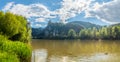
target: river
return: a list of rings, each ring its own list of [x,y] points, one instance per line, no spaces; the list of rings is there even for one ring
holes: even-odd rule
[[[86,40],[82,41],[78,40],[41,40],[33,39],[32,42],[33,53],[32,56],[32,62],[120,62],[120,41],[104,41]]]

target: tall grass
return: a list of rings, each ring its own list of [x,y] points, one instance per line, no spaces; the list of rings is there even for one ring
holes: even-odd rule
[[[18,58],[17,59],[17,55],[8,53],[6,52],[2,52],[1,50],[0,55],[0,62],[20,62]]]
[[[21,62],[29,62],[31,55],[31,49],[30,45],[17,41],[11,42],[13,41],[8,40],[5,36],[1,36],[0,34],[0,50],[4,52],[2,53],[4,54],[0,55],[2,57],[4,55],[7,57],[17,57],[19,60],[18,62],[20,61]],[[1,59],[0,61],[1,62],[1,60],[2,60],[6,60],[2,62],[6,62],[5,61],[9,59],[0,58]],[[11,62],[17,62],[16,58],[13,60],[16,60]],[[5,52],[6,52],[8,53],[3,53]],[[9,53],[8,55],[6,54]],[[10,55],[9,56],[9,54],[10,54]],[[8,62],[9,61],[7,61],[7,62]]]

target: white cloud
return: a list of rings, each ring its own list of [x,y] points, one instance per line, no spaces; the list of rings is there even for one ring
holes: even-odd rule
[[[25,4],[16,4],[13,2],[8,3],[3,9],[3,11],[9,11],[15,14],[21,15],[29,19],[29,21],[31,17],[32,19],[32,23],[34,19],[35,24],[37,22],[46,22],[47,19],[59,17],[61,21],[66,22],[65,20],[69,19],[76,16],[77,15],[83,13],[81,12],[85,12],[85,17],[95,17],[105,22],[111,23],[115,23],[120,22],[120,15],[119,17],[120,13],[120,0],[112,0],[112,1],[101,4],[98,3],[93,0],[63,0],[61,3],[61,8],[54,10],[56,11],[51,11],[45,6],[39,3],[37,4],[23,5]]]
[[[52,13],[50,10],[48,10],[47,7],[41,4],[30,4],[30,5],[24,5],[24,4],[14,4],[13,2],[8,3],[3,9],[3,11],[9,11],[15,14],[21,15],[27,18],[31,18],[31,17],[34,17],[35,22],[36,20],[39,20],[39,18],[43,18],[42,21],[45,21],[45,19],[47,19],[47,18],[54,18],[55,16],[50,16]],[[41,20],[41,19],[40,20]]]
[[[10,10],[11,7],[13,6],[14,2],[9,2],[11,3],[6,3],[8,4],[4,7],[3,11]]]
[[[66,22],[64,21],[70,18],[74,17],[78,14],[80,14],[80,13],[88,8],[89,8],[90,5],[93,0],[63,0],[63,2],[61,2],[62,6],[60,9],[58,9],[55,11],[63,22]]]
[[[95,17],[105,22],[112,24],[116,23],[120,23],[120,0],[114,0],[109,2],[101,4],[98,3],[94,4],[94,6],[93,7],[88,9],[87,11],[86,9],[86,17]]]
[[[41,4],[32,4],[28,5],[20,4],[16,4],[12,2],[8,3],[3,10],[5,11],[9,11],[15,14],[21,15],[27,18],[35,17],[35,22],[43,22],[47,19],[49,18],[53,18],[57,17],[58,14],[58,18],[59,17],[61,21],[66,22],[65,20],[69,19],[70,18],[74,17],[78,14],[79,14],[83,11],[87,9],[92,1],[93,0],[63,0],[61,3],[62,7],[61,5],[61,8],[54,11],[51,11],[47,9],[47,7]],[[11,8],[7,9],[5,9],[9,6]],[[51,16],[52,15],[54,16]]]
[[[34,27],[42,27],[42,25],[40,24],[35,24]]]
[[[35,19],[35,22],[45,22],[45,19],[43,18],[39,18]]]

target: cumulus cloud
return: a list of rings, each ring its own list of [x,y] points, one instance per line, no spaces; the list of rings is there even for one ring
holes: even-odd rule
[[[43,26],[39,24],[35,24],[34,27],[39,28],[37,27],[41,27]]]
[[[4,7],[3,11],[10,10],[14,3],[15,2],[9,2],[11,3],[6,3],[8,4]]]
[[[47,7],[41,4],[32,4],[28,5],[20,4],[15,4],[12,2],[8,3],[3,9],[3,11],[9,11],[15,14],[21,15],[27,18],[33,18],[34,16],[34,21],[42,20],[40,22],[44,20],[45,22],[45,19],[50,18],[54,18],[54,16],[49,16],[53,13],[47,9]]]
[[[101,4],[97,2],[94,0],[64,0],[59,4],[61,4],[61,8],[57,9],[53,11],[50,11],[46,6],[39,3],[35,4],[26,5],[22,4],[16,4],[13,2],[8,3],[2,10],[5,11],[9,11],[15,14],[21,15],[27,18],[29,19],[27,20],[32,20],[32,23],[34,20],[35,24],[37,22],[45,23],[47,19],[49,19],[59,17],[60,20],[65,23],[67,19],[69,19],[76,16],[77,15],[83,13],[81,12],[85,12],[85,17],[95,17],[105,22],[112,23],[116,23],[120,22],[120,15],[119,17],[120,13],[120,0],[113,0],[109,2],[103,3]],[[38,25],[35,26],[39,26],[39,27],[43,25],[36,24]]]
[[[88,8],[89,8],[90,5],[93,0],[64,0],[61,2],[62,6],[61,8],[56,10],[55,13],[58,14],[59,18],[60,16],[60,20],[62,20],[64,22],[66,22],[64,21],[70,18],[74,17],[78,14],[80,14],[80,13]]]
[[[25,4],[16,4],[13,2],[8,3],[3,9],[3,11],[9,11],[15,14],[21,15],[29,19],[30,20],[29,18],[33,18],[34,16],[34,22],[45,22],[46,19],[54,18],[59,17],[62,22],[67,22],[65,20],[69,19],[70,18],[74,17],[78,14],[79,14],[83,11],[87,9],[90,5],[92,1],[93,0],[63,0],[61,3],[61,8],[57,9],[54,11],[47,10],[49,9],[45,6],[39,3],[37,4],[23,5]]]
[[[35,22],[45,22],[45,18],[37,18]]]
[[[51,16],[51,14],[53,14],[53,12],[52,11],[48,10],[48,8],[45,6],[44,5],[38,3],[38,4],[30,4],[30,5],[24,5],[24,4],[16,4],[13,2],[8,3],[2,10],[5,12],[8,11],[14,13],[14,14],[22,15],[22,16],[26,17],[28,19],[28,21],[33,22],[34,21],[34,23],[33,24],[37,22],[46,22],[47,19],[49,19],[49,18],[55,18],[56,16]],[[34,26],[36,26],[36,27],[41,27],[41,24],[36,24],[36,25],[34,25]],[[32,25],[33,26],[33,25]]]
[[[105,22],[112,24],[116,23],[120,23],[120,0],[114,0],[106,3],[100,4],[99,3],[95,3],[93,7],[88,9],[87,11],[86,9],[86,17],[95,17]]]

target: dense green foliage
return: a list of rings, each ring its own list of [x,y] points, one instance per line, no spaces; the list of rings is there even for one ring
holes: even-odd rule
[[[30,35],[31,33],[30,28],[27,22],[26,18],[23,17],[18,15],[13,14],[9,12],[3,13],[4,12],[0,12],[0,62],[30,62],[31,54],[31,46],[30,46],[28,41],[30,41]]]
[[[120,40],[120,25],[118,25],[120,24],[111,26],[105,27],[103,27],[99,29],[94,28],[90,29],[84,29],[80,31],[80,39],[100,39],[113,40]]]
[[[72,29],[70,29],[68,33],[68,37],[71,39],[72,38],[76,38],[76,36],[77,36],[75,31]]]
[[[0,62],[20,62],[18,58],[17,59],[17,55],[15,55],[5,52],[0,52]]]
[[[30,45],[20,42],[17,41],[13,42],[9,40],[8,41],[6,37],[5,39],[5,37],[0,35],[0,50],[4,52],[4,51],[11,54],[17,55],[17,59],[18,57],[20,61],[21,59],[21,62],[28,62],[29,58],[30,60],[31,54],[31,50]],[[8,56],[9,58],[9,55]],[[6,58],[6,60],[7,60],[7,59]]]
[[[15,41],[28,42],[30,39],[30,29],[29,31],[28,24],[26,18],[23,17],[18,15],[15,15],[9,12],[3,13],[4,12],[0,12],[0,33],[1,31],[2,35],[6,35],[9,39]]]

